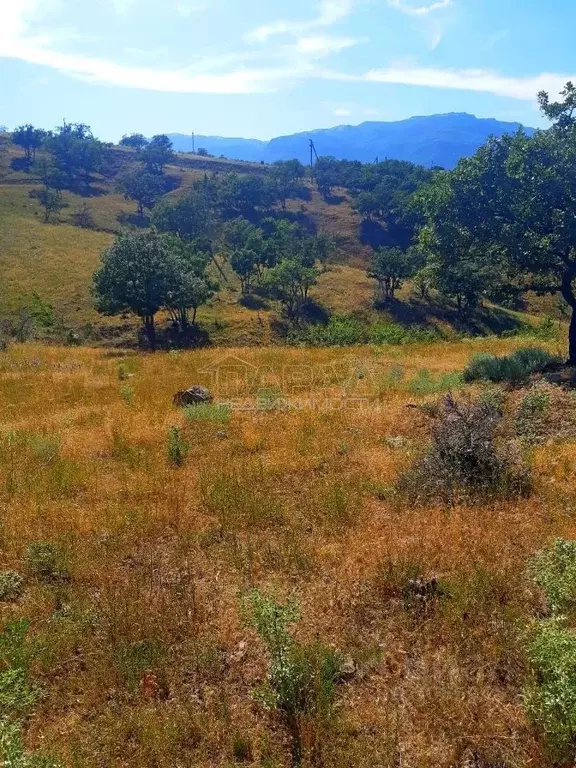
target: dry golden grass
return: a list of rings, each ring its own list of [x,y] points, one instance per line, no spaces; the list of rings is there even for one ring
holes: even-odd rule
[[[549,766],[525,717],[521,697],[525,673],[522,634],[537,604],[524,575],[528,557],[557,535],[576,539],[576,519],[572,513],[574,443],[539,445],[534,456],[536,491],[530,501],[453,509],[408,507],[389,493],[390,484],[421,450],[429,430],[423,413],[405,405],[420,398],[410,383],[426,368],[433,382],[464,367],[473,352],[511,352],[517,340],[477,341],[400,348],[302,349],[221,349],[150,355],[16,344],[0,355],[0,505],[0,570],[15,570],[26,575],[24,595],[15,603],[0,603],[1,624],[25,616],[38,643],[30,672],[45,691],[26,727],[26,743],[58,754],[66,766],[233,766],[241,735],[248,743],[248,762],[271,767],[289,765],[287,738],[277,719],[252,700],[252,690],[265,678],[266,662],[260,640],[242,624],[238,597],[252,585],[298,598],[303,610],[297,634],[306,640],[321,639],[355,658],[359,673],[338,689],[338,715],[323,749],[323,766],[457,768],[476,754],[479,766]],[[170,404],[174,391],[202,382],[236,403],[228,420],[188,420]],[[50,584],[30,574],[26,547],[33,541],[53,542],[71,579]],[[400,591],[412,574],[439,578],[449,595],[422,611],[405,608]],[[170,426],[180,426],[191,449],[183,467],[175,468],[168,462],[166,444]],[[304,407],[288,411],[280,395]]]

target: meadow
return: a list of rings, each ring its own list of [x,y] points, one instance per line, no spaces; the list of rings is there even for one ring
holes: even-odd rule
[[[297,601],[300,616],[290,628],[298,642],[337,651],[347,672],[337,679],[330,718],[311,710],[300,722],[303,765],[370,768],[514,768],[555,765],[540,731],[527,718],[523,695],[531,674],[526,655],[526,634],[542,610],[542,596],[526,573],[531,557],[558,537],[576,539],[574,439],[553,436],[526,448],[535,486],[530,498],[455,505],[410,503],[395,491],[395,480],[420,457],[430,438],[430,405],[446,392],[480,394],[485,385],[464,385],[461,372],[478,352],[508,353],[531,339],[483,339],[345,348],[220,348],[152,354],[14,343],[0,354],[0,574],[1,656],[13,679],[1,678],[0,701],[7,712],[17,712],[23,724],[22,765],[105,766],[290,766],[290,733],[284,721],[256,695],[270,671],[266,647],[247,619],[245,597],[254,589],[278,602]],[[194,383],[208,385],[223,404],[180,410],[172,406],[172,394]],[[430,597],[410,593],[410,584],[438,583]],[[559,353],[559,341],[544,346]],[[58,762],[39,762],[43,754]]]

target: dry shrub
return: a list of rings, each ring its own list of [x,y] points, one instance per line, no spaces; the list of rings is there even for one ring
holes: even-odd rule
[[[449,393],[440,403],[432,433],[432,444],[425,456],[400,478],[398,489],[412,500],[420,502],[436,500],[451,504],[468,501],[487,499],[498,496],[515,497],[528,495],[531,489],[530,473],[515,443],[505,439],[503,432],[503,415],[498,406],[489,400],[482,398],[476,401],[466,398],[458,401]]]

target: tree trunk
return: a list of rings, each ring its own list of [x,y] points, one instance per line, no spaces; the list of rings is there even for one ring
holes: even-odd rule
[[[567,362],[567,365],[576,366],[576,298],[573,288],[573,281],[576,275],[576,263],[571,262],[567,268],[562,280],[561,291],[563,297],[571,308],[572,312],[568,337],[569,354]]]
[[[153,314],[149,316],[145,316],[144,321],[144,329],[152,351],[156,351],[156,331],[154,318]]]
[[[569,343],[569,356],[567,364],[572,366],[576,366],[576,303],[572,308],[572,312],[570,324],[568,337]]]

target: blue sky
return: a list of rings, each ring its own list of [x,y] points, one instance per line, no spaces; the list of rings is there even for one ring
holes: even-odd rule
[[[572,0],[375,0],[96,0],[1,0],[0,31],[0,122],[11,128],[26,121],[49,128],[65,120],[89,123],[100,138],[114,141],[126,132],[177,132],[266,138],[320,127],[454,111],[542,125],[534,96],[541,88],[556,93],[568,79],[576,79],[576,48],[573,43],[576,9]]]

